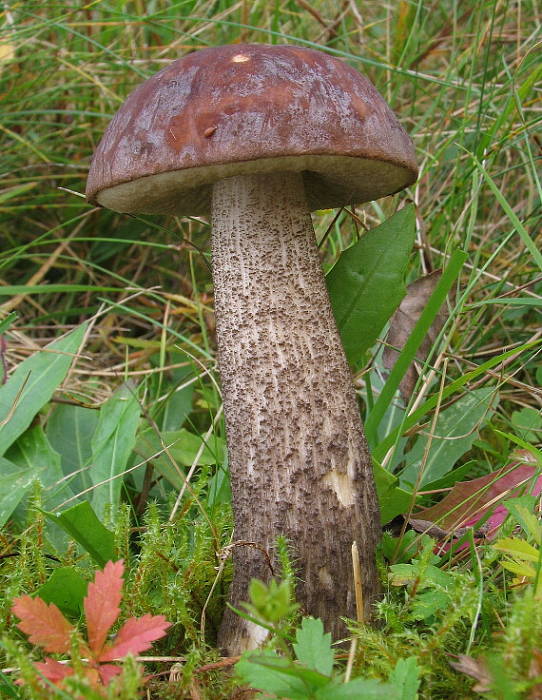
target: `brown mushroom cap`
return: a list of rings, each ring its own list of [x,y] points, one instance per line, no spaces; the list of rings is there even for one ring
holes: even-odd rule
[[[230,45],[198,51],[175,61],[135,89],[113,118],[92,159],[86,190],[88,201],[122,212],[197,215],[210,213],[212,183],[227,177],[281,171],[302,172],[310,210],[366,202],[394,193],[416,181],[417,169],[412,142],[398,122],[394,114],[368,79],[346,64],[322,52],[293,46]]]

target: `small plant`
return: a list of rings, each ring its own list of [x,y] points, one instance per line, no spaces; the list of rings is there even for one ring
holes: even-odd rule
[[[44,662],[35,662],[35,667],[46,680],[58,687],[65,688],[65,679],[76,675],[84,678],[93,689],[98,691],[109,684],[122,670],[119,665],[110,663],[131,654],[138,654],[150,648],[152,643],[163,636],[170,625],[163,616],[147,614],[140,618],[130,618],[123,624],[114,638],[108,642],[108,633],[120,614],[124,567],[123,560],[115,562],[109,561],[102,571],[97,572],[94,581],[89,584],[84,603],[88,641],[83,641],[79,636],[76,628],[71,625],[54,603],[49,605],[40,598],[25,595],[15,599],[11,610],[21,619],[17,626],[29,637],[30,642],[43,648],[46,652],[58,654],[72,654],[72,664],[64,663],[47,656]]]
[[[512,499],[505,504],[507,509],[533,544],[523,538],[517,537],[507,537],[497,540],[494,545],[495,549],[505,554],[506,558],[501,563],[502,567],[515,574],[514,585],[520,585],[533,582],[535,597],[539,599],[542,595],[542,579],[541,574],[542,552],[540,548],[542,540],[542,530],[539,519],[533,512],[534,496],[525,496],[521,498]]]
[[[269,585],[257,580],[252,580],[249,589],[251,601],[243,605],[251,614],[251,620],[277,632],[283,638],[271,640],[269,648],[245,653],[236,666],[237,674],[241,681],[266,693],[262,698],[287,698],[291,700],[341,700],[349,698],[386,698],[390,700],[413,700],[417,697],[419,668],[414,658],[400,659],[386,684],[373,679],[357,678],[350,681],[336,664],[335,654],[331,644],[331,634],[325,634],[322,620],[311,617],[304,617],[296,631],[292,650],[285,644],[287,620],[298,607],[292,603],[288,581],[283,581],[279,584],[273,579]],[[271,648],[278,645],[281,650]]]

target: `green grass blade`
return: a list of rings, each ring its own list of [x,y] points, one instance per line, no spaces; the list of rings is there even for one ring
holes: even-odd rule
[[[378,426],[384,415],[388,406],[392,400],[406,371],[413,361],[419,348],[427,334],[434,320],[459,274],[462,266],[467,257],[466,252],[459,250],[455,250],[436,287],[397,360],[366,422],[365,427],[368,440],[371,445],[376,445]]]

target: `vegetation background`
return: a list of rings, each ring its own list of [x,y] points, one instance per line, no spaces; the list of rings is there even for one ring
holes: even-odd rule
[[[93,457],[90,438],[101,425],[104,447],[100,482],[88,482],[82,473],[61,496],[56,478],[40,496],[27,479],[14,515],[0,533],[3,625],[13,630],[8,604],[15,595],[36,590],[52,572],[46,542],[59,540],[29,506],[55,495],[50,507],[90,499],[101,518],[104,503],[117,503],[117,515],[106,510],[103,521],[115,531],[117,553],[128,561],[126,614],[163,613],[176,624],[164,651],[184,654],[178,697],[231,697],[219,679],[196,685],[190,672],[217,653],[201,644],[201,630],[212,643],[226,580],[215,555],[227,544],[231,526],[224,454],[224,431],[215,359],[212,285],[209,263],[209,222],[199,218],[131,217],[88,206],[83,195],[90,158],[112,115],[135,86],[174,59],[200,48],[238,42],[289,43],[328,51],[366,74],[388,101],[415,143],[421,171],[417,183],[405,194],[347,210],[316,212],[313,218],[325,270],[330,270],[344,249],[391,216],[408,199],[416,205],[415,245],[406,264],[407,284],[446,266],[456,248],[468,254],[449,300],[444,328],[433,337],[425,369],[414,394],[387,398],[379,421],[369,421],[370,440],[384,466],[395,470],[405,488],[422,487],[414,458],[408,459],[413,437],[437,422],[445,387],[464,377],[456,402],[478,390],[475,415],[465,432],[451,430],[432,458],[421,443],[417,449],[436,465],[427,484],[461,468],[447,483],[488,474],[509,463],[518,444],[535,454],[542,432],[542,369],[538,356],[542,311],[540,81],[540,9],[536,0],[412,0],[408,1],[204,0],[95,0],[88,2],[12,0],[0,4],[0,374],[5,379],[25,360],[66,331],[84,328],[71,371],[49,393],[45,377],[31,398],[40,415],[3,457],[30,470],[60,454],[64,471]],[[454,633],[435,620],[424,621],[441,631],[426,644],[424,697],[459,697],[470,689],[436,652],[445,648],[468,654],[474,640],[488,644],[493,621],[481,633],[472,622]],[[369,419],[385,377],[382,336],[353,363],[365,417]],[[432,409],[390,445],[384,439],[412,406],[429,395],[437,397]],[[381,653],[385,642],[372,640],[376,666],[357,657],[356,670],[385,679],[399,647]],[[0,474],[0,486],[6,493],[14,488],[14,474]],[[69,546],[62,563],[81,563],[81,553]],[[168,452],[163,444],[182,435],[182,446]],[[466,374],[494,358],[494,364],[471,378]],[[414,632],[400,629],[396,637],[411,644]],[[467,408],[462,403],[450,417],[457,423]],[[445,451],[453,441],[462,447],[452,455]],[[432,495],[425,493],[416,502],[428,506]],[[111,473],[111,435],[117,460]],[[490,605],[502,611],[500,592]],[[133,537],[143,532],[135,550]]]

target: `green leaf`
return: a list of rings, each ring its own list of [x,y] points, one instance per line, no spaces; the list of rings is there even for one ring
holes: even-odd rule
[[[410,488],[416,483],[421,486],[442,477],[452,470],[459,458],[469,450],[477,436],[479,428],[491,417],[496,401],[495,389],[489,387],[475,390],[466,394],[450,407],[440,412],[431,437],[423,434],[418,437],[412,449],[406,456],[407,464],[400,478],[401,486]],[[423,466],[423,473],[418,483],[418,475]]]
[[[37,590],[35,593],[47,603],[53,603],[64,613],[72,618],[78,618],[83,608],[83,600],[86,595],[88,583],[75,567],[60,567],[54,570],[48,581]]]
[[[279,698],[287,698],[291,700],[307,700],[308,695],[306,684],[299,678],[288,675],[282,671],[292,664],[288,660],[277,656],[274,652],[260,652],[246,655],[234,666],[237,673],[243,682],[252,687],[273,694]],[[269,661],[274,667],[268,667],[261,662],[264,660]]]
[[[519,497],[506,500],[503,505],[521,526],[526,533],[540,546],[542,543],[542,530],[540,521],[534,512],[539,496],[524,495]]]
[[[524,407],[519,410],[513,412],[511,418],[512,423],[519,437],[524,440],[532,443],[536,443],[542,441],[542,415],[539,411],[531,407]]]
[[[301,624],[296,633],[296,642],[293,646],[297,659],[305,666],[318,672],[326,676],[331,676],[334,660],[334,654],[331,645],[331,634],[324,632],[324,627],[321,619],[316,619],[312,617],[304,617]]]
[[[380,515],[382,524],[386,524],[398,515],[407,512],[412,502],[412,493],[408,491],[398,487],[399,479],[389,472],[373,460],[373,470],[380,509]]]
[[[357,678],[345,684],[331,686],[318,690],[315,695],[315,700],[396,700],[398,697],[393,686],[387,683],[381,683],[372,679],[365,679]],[[304,699],[307,700],[307,695]]]
[[[216,472],[209,481],[208,489],[207,504],[208,508],[212,509],[214,507],[231,503],[232,495],[231,487],[228,470],[223,467],[219,467]]]
[[[172,382],[176,388],[172,389],[170,396],[166,400],[161,425],[161,431],[166,431],[177,430],[181,428],[186,420],[192,409],[193,396],[195,383],[188,384],[181,389],[177,388],[187,382],[194,374],[194,368],[190,365],[180,367],[171,371]],[[177,361],[184,357],[182,353],[171,353],[171,361]]]
[[[312,693],[319,688],[327,687],[331,682],[330,678],[318,672],[293,663],[286,659],[278,658],[273,660],[263,657],[255,656],[253,662],[262,666],[268,669],[275,670],[283,674],[292,678],[299,679],[305,684],[306,689]]]
[[[3,527],[27,492],[36,478],[38,478],[43,468],[33,468],[31,472],[27,469],[21,469],[11,462],[4,458],[0,457],[0,527]]]
[[[62,383],[83,340],[87,324],[83,324],[71,332],[54,341],[22,362],[4,385],[0,389],[0,455],[2,455],[29,426],[35,416],[50,399],[55,391]]]
[[[462,375],[438,392],[434,394],[417,409],[406,416],[401,425],[391,431],[387,435],[375,448],[373,452],[373,459],[382,460],[388,451],[395,443],[400,435],[414,426],[428,413],[440,403],[474,379],[485,373],[490,369],[510,358],[517,356],[542,344],[542,340],[537,340],[522,345],[492,358],[475,369]],[[498,431],[497,432],[514,441],[514,436]],[[532,446],[521,444],[522,447],[532,450]]]
[[[140,408],[137,398],[131,388],[127,385],[122,385],[101,408],[97,426],[92,439],[92,449],[91,464],[89,472],[94,488],[92,498],[92,506],[97,514],[102,515],[105,505],[110,504],[114,512],[119,503],[122,481],[121,477],[126,467],[128,459],[136,443],[136,433],[140,418]]]
[[[91,486],[91,479],[86,468],[92,455],[91,438],[96,428],[99,417],[99,411],[79,406],[63,404],[57,404],[48,419],[46,427],[46,434],[52,446],[61,456],[61,462],[63,473],[69,475],[78,472],[68,480],[75,493],[81,492]]]
[[[377,441],[378,427],[399,386],[404,375],[414,360],[418,351],[435,319],[451,288],[458,276],[467,257],[466,252],[455,249],[434,291],[395,363],[382,390],[365,423],[365,429],[370,445],[376,445]]]
[[[365,354],[376,341],[380,333],[406,293],[404,281],[405,270],[415,237],[415,214],[413,205],[409,205],[395,213],[392,217],[376,228],[363,235],[358,242],[343,252],[335,265],[326,277],[331,303],[348,361],[355,370],[365,362]]]
[[[540,554],[539,550],[525,540],[518,538],[509,537],[500,539],[493,544],[494,548],[515,558],[525,561],[539,562]]]
[[[0,335],[6,332],[14,322],[17,318],[17,314],[13,311],[0,321]]]
[[[525,563],[520,563],[516,561],[501,561],[501,566],[506,569],[520,577],[535,578],[536,574],[535,569],[531,566]]]
[[[114,559],[115,551],[114,534],[102,524],[87,501],[82,502],[60,513],[45,512],[46,516],[53,522],[61,527],[79,544],[87,551],[95,562],[101,566]]]
[[[410,619],[415,620],[420,620],[428,622],[435,614],[442,610],[448,609],[451,603],[451,598],[446,592],[439,590],[429,590],[429,591],[418,593],[412,601]]]
[[[203,439],[184,428],[176,431],[166,431],[159,436],[151,429],[147,429],[139,435],[134,450],[143,459],[149,459],[153,457],[152,462],[158,472],[162,474],[175,488],[180,489],[184,483],[184,474],[178,470],[164,450],[164,445],[168,452],[178,466],[191,466],[198,456],[197,463],[200,467],[223,463],[225,449],[224,440],[217,436],[213,435],[207,444],[203,445]]]
[[[37,469],[40,474],[35,476],[42,482],[43,490],[42,496],[44,508],[49,509],[55,509],[64,501],[72,497],[73,493],[69,486],[64,480],[64,474],[61,468],[61,462],[59,454],[52,448],[40,424],[28,429],[7,451],[6,456],[12,463],[31,474]]]
[[[419,679],[420,670],[417,664],[417,660],[414,656],[406,659],[400,659],[397,663],[389,678],[389,682],[397,689],[397,700],[415,700],[418,696],[418,691],[420,684],[420,677]]]

